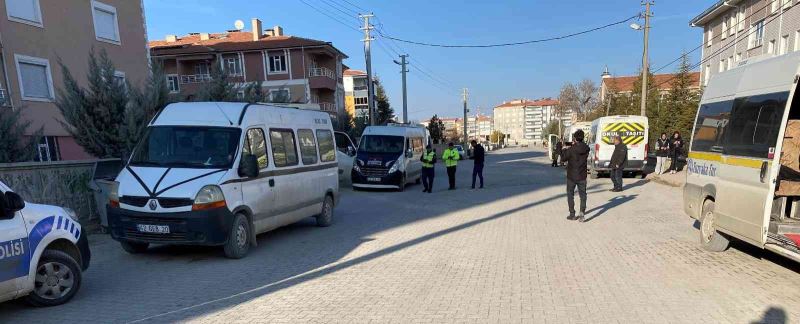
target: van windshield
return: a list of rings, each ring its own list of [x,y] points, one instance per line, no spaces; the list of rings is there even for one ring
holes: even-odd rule
[[[372,135],[366,135],[361,137],[361,142],[357,152],[370,153],[403,154],[404,144],[404,137],[400,136]]]
[[[241,130],[237,128],[177,126],[157,126],[148,128],[144,137],[133,153],[130,164],[136,166],[176,167],[193,168],[230,168],[234,160],[238,146]]]

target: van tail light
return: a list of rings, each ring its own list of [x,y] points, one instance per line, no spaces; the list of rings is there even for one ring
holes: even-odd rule
[[[595,151],[594,160],[597,161],[599,160],[599,156],[600,144],[595,144]]]

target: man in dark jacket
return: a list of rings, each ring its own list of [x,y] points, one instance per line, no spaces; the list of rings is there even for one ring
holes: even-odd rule
[[[475,189],[476,180],[476,176],[480,178],[480,188],[482,189],[484,186],[484,179],[482,174],[484,165],[485,151],[482,145],[478,144],[475,140],[472,140],[471,143],[473,150],[473,156],[474,164],[472,176],[472,189]]]
[[[587,181],[587,163],[590,150],[588,146],[584,143],[584,134],[583,130],[577,130],[573,135],[574,141],[572,146],[563,150],[562,157],[562,161],[566,161],[567,191],[567,197],[569,210],[570,214],[567,219],[572,220],[576,219],[583,223],[586,206],[587,195],[586,191]],[[576,218],[574,203],[575,187],[577,187],[580,198],[580,211]]]
[[[561,140],[558,140],[554,148],[553,149],[553,156],[552,167],[557,167],[559,164],[559,160],[561,156],[563,148],[563,144]]]
[[[624,167],[628,157],[627,156],[628,150],[626,145],[622,141],[620,136],[615,136],[614,141],[615,147],[611,158],[610,163],[612,169],[611,174],[611,179],[615,187],[610,191],[617,192],[622,192],[623,181],[622,179]]]

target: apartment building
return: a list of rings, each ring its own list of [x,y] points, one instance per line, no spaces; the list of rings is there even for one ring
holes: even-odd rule
[[[211,80],[210,70],[213,64],[219,65],[228,76],[241,87],[256,82],[260,84],[269,102],[290,104],[306,108],[318,109],[328,112],[335,119],[344,113],[343,59],[348,57],[329,42],[285,35],[282,27],[276,26],[265,30],[261,20],[254,18],[251,22],[251,31],[231,30],[220,33],[193,33],[183,36],[167,35],[164,40],[153,41],[149,43],[151,56],[163,63],[170,91],[186,99],[192,99],[203,84]]]
[[[345,111],[355,118],[369,118],[368,103],[368,86],[367,82],[368,78],[366,72],[360,70],[346,69],[343,73],[343,83],[345,94]],[[377,87],[378,80],[372,80],[376,87]],[[376,96],[373,96],[373,100],[375,100]]]
[[[635,87],[635,83],[639,80],[640,75],[613,77],[607,69],[603,72],[600,84],[600,102],[605,102],[606,98],[611,94],[618,94],[631,95]],[[675,80],[675,74],[654,74],[652,80],[649,80],[649,84],[658,86],[659,92],[663,95],[673,89],[673,80]],[[700,82],[701,76],[701,72],[690,72],[689,76],[691,81],[690,89],[696,91],[700,91],[701,87]]]
[[[782,55],[792,51],[800,50],[800,9],[795,8],[800,0],[721,0],[716,2],[689,22],[690,26],[703,28],[702,77],[702,84],[706,85],[712,75],[733,68],[743,61],[752,58]]]
[[[91,49],[98,51],[105,50],[117,69],[117,77],[128,81],[135,85],[145,79],[149,70],[142,0],[2,0],[0,4],[0,80],[0,109],[20,109],[23,120],[31,121],[30,134],[41,128],[44,136],[36,148],[38,161],[72,160],[93,158],[79,146],[62,125],[63,117],[54,103],[56,92],[63,85],[63,77],[59,64],[59,60],[67,67],[80,84],[85,85],[88,68],[88,56]]]
[[[565,127],[569,127],[572,123],[573,119],[573,112],[569,109],[559,113],[557,109],[558,101],[550,98],[546,98],[537,100],[519,99],[504,102],[494,108],[494,129],[506,134],[508,139],[515,142],[523,142],[525,143],[543,140],[542,133],[550,122],[560,120]]]
[[[491,117],[478,114],[474,116],[468,116],[467,121],[467,135],[469,139],[488,140],[489,136],[490,136],[493,129],[493,122]]]

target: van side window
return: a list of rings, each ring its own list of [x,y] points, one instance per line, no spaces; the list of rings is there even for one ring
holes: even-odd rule
[[[335,146],[332,133],[328,130],[316,130],[319,148],[320,158],[322,162],[328,162],[335,161]]]
[[[266,153],[266,149],[265,136],[263,130],[259,128],[252,128],[247,131],[246,135],[245,144],[243,149],[244,153],[253,154],[257,158],[259,169],[265,169],[268,165],[268,158]]]
[[[414,153],[417,154],[421,154],[423,151],[423,139],[421,138],[413,138],[412,140]]]
[[[701,105],[699,109],[692,140],[691,150],[699,152],[710,152],[723,153],[724,140],[730,119],[733,105],[733,101],[725,101],[723,102],[709,103]]]
[[[788,99],[788,92],[782,92],[748,97],[738,98],[734,101],[733,110],[731,114],[729,128],[725,145],[725,154],[768,159],[770,148],[774,148],[777,142],[785,106]]]
[[[293,131],[290,129],[270,129],[270,138],[272,149],[274,164],[278,167],[293,166],[298,164],[297,150]]]
[[[309,165],[317,163],[317,147],[313,132],[308,129],[301,129],[297,131],[300,146],[301,158],[304,165]]]

